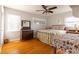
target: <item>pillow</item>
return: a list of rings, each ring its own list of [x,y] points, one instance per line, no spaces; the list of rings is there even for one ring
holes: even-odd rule
[[[75,30],[77,28],[71,27],[66,27],[66,30]]]
[[[64,30],[64,25],[52,25],[52,29],[60,30]]]

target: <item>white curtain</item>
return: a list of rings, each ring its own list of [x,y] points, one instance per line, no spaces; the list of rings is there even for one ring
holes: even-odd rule
[[[21,17],[19,15],[11,14],[7,14],[7,19],[6,24],[7,22],[6,26],[7,24],[7,30],[6,28],[7,32],[10,31],[20,31],[21,27]]]
[[[21,23],[21,16],[15,14],[9,13],[6,14],[5,29],[5,39],[9,39],[9,41],[20,40],[20,35]]]

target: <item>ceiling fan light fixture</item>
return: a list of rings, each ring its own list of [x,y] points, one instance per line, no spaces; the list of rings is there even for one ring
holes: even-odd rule
[[[51,10],[58,8],[55,6],[56,7],[47,8],[49,7],[45,5],[41,5],[44,10],[37,10],[39,11],[43,11],[42,15],[43,14],[53,13],[53,11]]]

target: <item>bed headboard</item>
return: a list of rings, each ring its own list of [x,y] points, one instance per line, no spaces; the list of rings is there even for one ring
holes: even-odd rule
[[[52,29],[59,30],[64,30],[65,26],[66,25],[51,25],[53,26],[48,26],[47,30],[48,29]]]

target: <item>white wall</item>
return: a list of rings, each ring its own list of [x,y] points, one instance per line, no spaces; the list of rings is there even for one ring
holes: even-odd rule
[[[0,46],[4,45],[3,44],[4,34],[4,6],[0,6]]]
[[[73,16],[78,17],[79,19],[79,5],[74,5],[72,6],[71,6],[73,14]]]
[[[2,19],[1,14],[1,5],[0,8],[0,46],[1,44],[1,26],[2,28],[1,24],[2,20],[1,17]]]
[[[66,17],[68,17],[72,16],[72,11],[70,11],[66,12],[57,14],[55,14],[49,17],[47,21],[48,26],[61,24],[62,26],[64,23],[64,21]]]
[[[32,26],[31,24],[31,28],[34,30],[37,30],[46,28],[46,24],[47,26],[46,22],[47,24],[46,20],[47,21],[46,19],[34,18],[33,18],[31,22]],[[37,24],[38,21],[39,24]]]
[[[46,18],[44,16],[31,14],[26,12],[16,10],[8,8],[5,7],[5,17],[8,13],[17,15],[21,16],[21,20],[27,20],[31,21],[31,28],[32,30],[36,30],[42,28],[44,28],[46,26]],[[20,30],[19,32],[15,31],[17,32],[12,32],[6,33],[6,16],[5,18],[5,40],[6,38],[11,39],[20,39]],[[39,28],[37,24],[35,24],[35,21],[40,21],[38,22],[42,21],[45,22],[45,24],[44,25],[40,25]],[[8,35],[8,36],[7,37],[7,35]]]
[[[0,25],[1,23],[1,5],[0,7]],[[1,30],[1,24],[0,26],[0,32]]]

